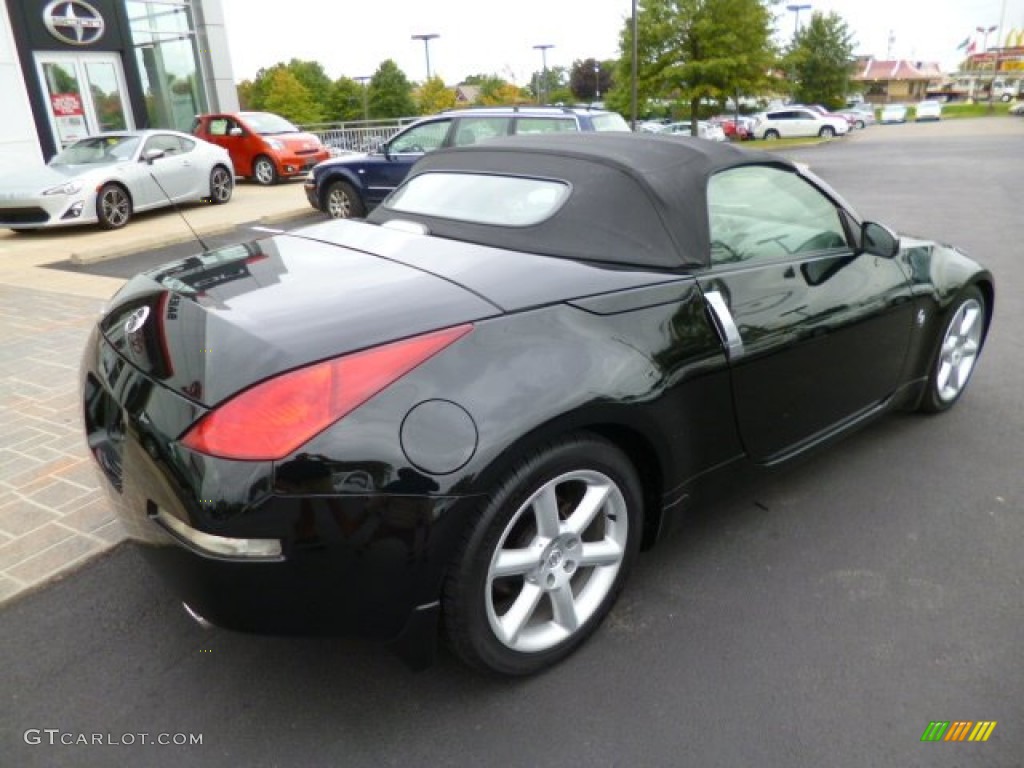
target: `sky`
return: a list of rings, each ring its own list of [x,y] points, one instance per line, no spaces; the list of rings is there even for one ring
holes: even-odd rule
[[[251,79],[260,68],[293,58],[320,61],[330,78],[370,76],[384,59],[392,58],[412,81],[421,81],[427,75],[424,43],[410,38],[417,34],[439,34],[429,45],[431,72],[452,86],[471,74],[495,74],[524,86],[544,59],[535,45],[551,45],[546,54],[547,66],[570,66],[575,59],[618,57],[618,35],[630,12],[631,0],[504,0],[497,2],[454,0],[385,0],[379,3],[340,2],[336,0],[287,0],[273,6],[277,12],[269,17],[263,4],[247,0],[221,0],[236,80]],[[1024,0],[783,0],[775,20],[780,42],[791,37],[796,16],[784,8],[793,1],[812,6],[798,15],[801,27],[814,11],[839,13],[854,34],[854,53],[926,61],[938,61],[945,70],[953,71],[961,57],[957,48],[970,34],[979,38],[974,29],[998,25],[1003,4],[1006,8],[1004,30],[1024,27]],[[988,44],[995,45],[996,34],[992,34]]]

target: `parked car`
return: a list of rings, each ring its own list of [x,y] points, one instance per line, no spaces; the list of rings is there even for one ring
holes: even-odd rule
[[[942,111],[942,105],[939,101],[933,100],[923,100],[916,105],[915,110],[915,122],[919,122],[929,120],[933,120],[937,121],[941,119]]]
[[[753,119],[742,116],[738,118],[734,117],[720,117],[717,122],[721,126],[726,137],[731,140],[745,141],[753,138]]]
[[[724,131],[721,126],[713,121],[698,121],[698,137],[702,139],[713,141],[726,141],[726,136]],[[666,124],[661,132],[664,135],[687,136],[692,136],[692,125],[690,121],[683,121]]]
[[[851,107],[835,113],[846,117],[854,129],[863,129],[870,125],[874,125],[877,121],[875,113],[873,109],[869,107]]]
[[[456,654],[471,665],[510,675],[533,674],[579,648],[609,612],[641,548],[654,545],[676,526],[691,501],[735,483],[748,471],[784,466],[894,408],[947,411],[962,397],[985,341],[993,309],[993,275],[950,245],[899,236],[859,216],[810,171],[776,154],[748,152],[727,144],[655,136],[563,133],[514,137],[429,153],[366,221],[331,221],[160,267],[134,278],[114,297],[89,339],[82,367],[86,439],[124,526],[192,613],[222,627],[255,632],[353,632],[386,640],[412,664],[430,661],[440,623]]]
[[[1024,101],[1015,104],[1010,107],[1008,111],[1010,115],[1024,116]]]
[[[886,104],[882,109],[879,118],[880,124],[886,124],[905,123],[907,116],[907,107],[901,104]]]
[[[847,134],[849,130],[849,123],[843,118],[832,116],[825,116],[805,107],[787,107],[783,109],[760,113],[754,116],[755,121],[753,130],[754,138],[770,140],[774,139],[818,136],[824,138],[830,138]]]
[[[844,112],[834,112],[829,110],[823,106],[818,104],[811,105],[793,105],[796,106],[802,106],[813,111],[822,116],[829,117],[835,117],[840,118],[846,121],[848,129],[852,130],[855,126],[855,120]]]
[[[105,229],[119,229],[127,224],[134,213],[184,202],[209,201],[216,204],[226,203],[232,198],[234,175],[230,156],[220,148],[189,135],[172,131],[145,130],[109,132],[86,137],[64,148],[45,165],[35,169],[0,173],[0,227],[21,230],[95,223]]]
[[[305,180],[305,191],[310,205],[334,218],[363,217],[403,180],[415,162],[426,153],[442,148],[468,145],[502,136],[541,133],[580,132],[630,132],[629,124],[617,113],[586,108],[554,107],[496,107],[453,110],[418,121],[397,134],[374,151],[365,156],[335,158],[314,167]]]
[[[329,158],[330,152],[315,135],[303,132],[289,121],[275,114],[264,112],[201,114],[194,119],[192,132],[201,138],[225,148],[230,154],[238,175],[248,177],[262,185],[273,185],[281,179],[302,175],[319,162]]]

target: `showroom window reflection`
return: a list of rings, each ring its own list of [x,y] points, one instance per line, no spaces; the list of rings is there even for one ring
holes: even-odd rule
[[[189,131],[194,115],[207,111],[200,73],[192,3],[186,0],[147,2],[140,0],[127,0],[126,5],[131,27],[131,32],[145,94],[145,100],[149,126]]]

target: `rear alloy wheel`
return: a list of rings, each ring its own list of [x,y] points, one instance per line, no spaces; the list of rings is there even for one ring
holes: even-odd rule
[[[222,166],[217,166],[212,170],[210,180],[210,201],[215,204],[224,204],[231,200],[234,182],[231,174],[227,169]]]
[[[132,215],[132,203],[130,197],[125,189],[117,184],[110,183],[102,187],[97,196],[97,214],[100,226],[105,229],[120,229],[128,223]]]
[[[858,130],[862,130],[865,129],[866,125],[864,121],[862,120],[857,120],[855,124],[855,126]]]
[[[938,412],[946,410],[953,406],[964,392],[974,368],[983,343],[985,324],[985,308],[984,299],[978,288],[972,287],[966,291],[952,310],[939,347],[921,407],[925,412]]]
[[[271,159],[265,155],[261,155],[253,160],[253,179],[259,184],[265,186],[274,185],[278,180],[278,173],[276,167]]]
[[[830,126],[823,126],[819,131],[819,137],[829,139],[835,137],[835,129]]]
[[[598,437],[575,436],[540,449],[517,464],[492,494],[466,539],[460,556],[448,578],[444,594],[444,616],[448,635],[457,654],[470,665],[506,675],[526,675],[540,671],[570,654],[594,631],[614,603],[639,548],[642,508],[640,485],[630,461],[614,446]]]
[[[354,188],[346,181],[334,181],[327,186],[324,199],[325,203],[324,210],[332,218],[338,219],[359,218],[365,216],[365,207]]]
[[[780,136],[777,130],[770,129],[765,132],[764,137],[765,140],[777,140]]]

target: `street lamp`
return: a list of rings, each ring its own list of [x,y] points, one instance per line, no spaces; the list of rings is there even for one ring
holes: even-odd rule
[[[352,79],[361,83],[363,87],[363,101],[364,121],[369,122],[368,111],[368,87],[367,83],[373,78],[370,76],[357,76]]]
[[[984,34],[983,41],[982,53],[987,53],[988,48],[987,41],[989,34],[997,29],[997,25],[992,25],[986,28],[980,26],[976,27],[976,31],[980,34]]]
[[[794,22],[794,39],[798,33],[799,23],[799,15],[801,10],[809,10],[812,6],[809,4],[791,4],[786,6],[786,10],[795,13]]]
[[[596,59],[594,62],[595,88],[595,95],[594,102],[600,101],[600,82],[599,75],[600,67],[599,63]]]
[[[631,35],[632,39],[631,62],[631,116],[630,125],[632,130],[635,131],[637,126],[637,116],[638,88],[637,84],[638,74],[638,24],[637,15],[638,5],[637,0],[632,0],[631,7]]]
[[[436,33],[430,33],[428,34],[422,34],[412,35],[410,39],[417,40],[422,40],[424,44],[426,61],[426,72],[428,82],[431,78],[431,74],[429,50],[429,41],[440,37],[440,35]]]
[[[538,103],[541,104],[544,102],[543,96],[546,85],[547,75],[546,53],[548,49],[555,47],[553,44],[539,44],[532,47],[535,49],[540,49],[542,56],[542,78],[540,86],[538,89]]]

